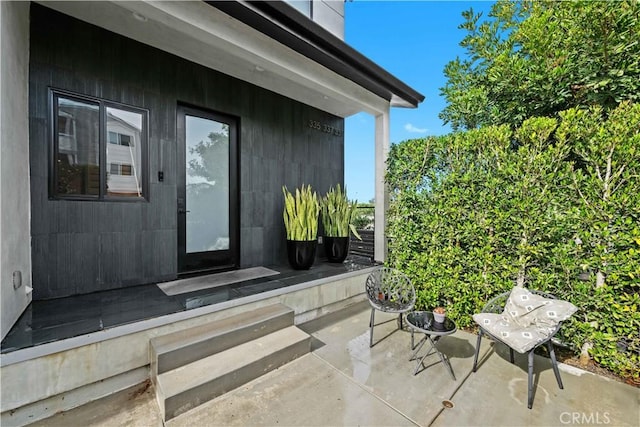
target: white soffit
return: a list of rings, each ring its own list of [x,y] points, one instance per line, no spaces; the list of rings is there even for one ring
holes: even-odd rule
[[[43,5],[81,20],[176,55],[191,61],[320,109],[341,117],[346,117],[362,111],[375,115],[385,112],[389,107],[389,102],[353,82],[270,38],[202,1],[177,1],[173,2],[131,1],[114,2],[108,1],[72,1],[64,2],[42,1]]]

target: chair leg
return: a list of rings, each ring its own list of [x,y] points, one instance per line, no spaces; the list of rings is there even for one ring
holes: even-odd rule
[[[509,347],[510,355],[510,361],[513,365],[514,363],[514,350],[510,348]]]
[[[374,325],[375,309],[372,308],[371,310],[370,323],[370,347],[374,346],[373,345],[373,333]]]
[[[531,409],[533,401],[533,375],[534,353],[533,348],[528,355],[528,408]]]
[[[411,350],[414,350],[415,349],[414,338],[414,331],[411,327]]]
[[[552,365],[557,382],[560,389],[563,389],[563,386],[558,367],[554,349],[553,345],[550,340],[546,343],[548,344],[549,352],[552,361]]]
[[[482,331],[480,330],[478,335],[476,349],[475,351],[474,360],[472,372],[476,372],[477,368],[478,355],[479,355],[480,348],[482,336]]]

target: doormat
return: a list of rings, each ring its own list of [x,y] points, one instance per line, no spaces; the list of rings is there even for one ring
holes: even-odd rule
[[[213,288],[221,286],[254,279],[281,274],[279,272],[263,267],[253,267],[251,268],[237,270],[178,280],[156,284],[166,295],[171,296],[206,289]]]

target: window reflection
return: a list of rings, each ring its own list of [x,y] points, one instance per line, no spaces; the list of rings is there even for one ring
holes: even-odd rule
[[[57,112],[57,148],[55,163],[57,181],[55,184],[57,193],[68,195],[85,195],[98,196],[100,187],[99,154],[99,105],[65,98],[59,96],[56,100]]]
[[[230,249],[229,202],[229,156],[230,150],[229,125],[209,119],[186,115],[185,119],[186,155],[186,207],[188,214],[186,224],[186,247],[188,253]]]
[[[112,107],[106,107],[108,144],[106,148],[107,176],[107,194],[111,196],[130,197],[140,197],[142,193],[142,185],[140,177],[141,167],[141,143],[143,120],[142,114]]]
[[[50,187],[54,196],[67,197],[78,199],[139,198],[143,197],[144,176],[143,163],[145,159],[142,151],[147,149],[146,141],[147,111],[81,95],[64,94],[53,91],[52,113],[53,119],[53,172]]]

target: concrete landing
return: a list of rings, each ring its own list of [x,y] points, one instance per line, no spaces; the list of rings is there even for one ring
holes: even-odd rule
[[[462,331],[443,338],[438,345],[441,351],[448,355],[457,379],[453,382],[446,368],[434,354],[425,360],[426,368],[414,376],[415,361],[410,361],[410,334],[405,331],[393,332],[396,316],[377,313],[377,321],[390,321],[376,328],[376,340],[383,339],[371,349],[368,345],[369,310],[363,305],[346,317],[329,322],[323,320],[300,326],[313,337],[312,352],[233,391],[202,405],[167,422],[167,427],[233,425],[341,426],[346,425],[387,426],[544,426],[587,425],[640,426],[640,389],[560,364],[565,389],[558,389],[549,360],[536,356],[536,392],[532,410],[526,408],[527,385],[526,358],[516,354],[516,366],[509,363],[508,352],[498,347],[496,352],[486,339],[481,352],[482,363],[476,373],[471,373],[476,336]],[[34,424],[40,426],[160,426],[162,421],[152,392],[130,390]],[[452,401],[454,408],[447,409],[442,405],[445,400]]]

